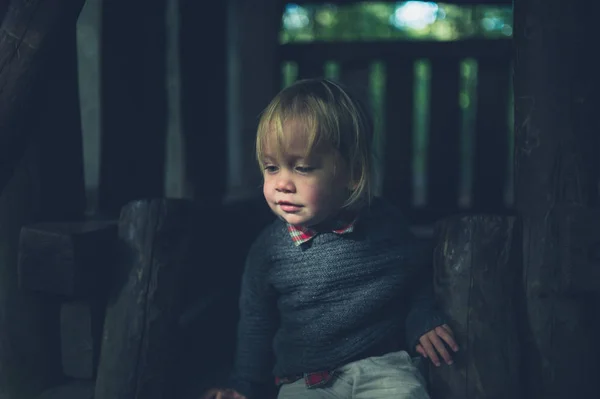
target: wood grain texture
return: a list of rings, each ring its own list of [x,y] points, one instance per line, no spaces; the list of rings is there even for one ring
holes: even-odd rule
[[[131,202],[123,208],[119,222],[119,235],[122,247],[113,286],[108,301],[95,393],[95,399],[153,399],[166,398],[168,373],[172,364],[176,340],[177,324],[181,309],[182,275],[189,259],[192,221],[191,213],[192,209],[191,201],[157,199]]]
[[[520,290],[520,241],[519,226],[515,217],[507,217],[492,215],[481,215],[463,216],[458,215],[440,221],[437,226],[437,241],[434,253],[434,286],[436,295],[444,313],[450,318],[450,326],[454,330],[460,350],[456,353],[454,366],[430,367],[430,375],[432,395],[435,399],[490,399],[521,398],[520,373],[520,351],[518,337],[517,295]]]

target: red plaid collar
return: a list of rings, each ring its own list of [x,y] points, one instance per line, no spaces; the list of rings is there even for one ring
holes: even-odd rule
[[[294,244],[298,246],[310,240],[318,234],[317,230],[309,228],[302,226],[296,226],[288,224],[287,228],[290,235]],[[356,215],[350,222],[345,221],[341,219],[335,223],[334,227],[331,231],[337,234],[345,234],[354,231],[354,227],[357,219]]]

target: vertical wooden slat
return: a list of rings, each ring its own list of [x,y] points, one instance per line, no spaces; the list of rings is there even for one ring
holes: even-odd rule
[[[346,62],[340,63],[339,76],[338,80],[351,90],[354,95],[358,96],[365,106],[370,106],[369,93],[369,83],[370,63],[367,61]]]
[[[297,61],[298,69],[297,80],[307,79],[312,78],[320,78],[324,77],[325,73],[325,60],[319,60],[310,58],[312,59],[301,59]]]
[[[437,217],[454,212],[457,208],[459,176],[459,140],[460,134],[459,81],[460,76],[459,71],[460,59],[434,58],[431,61],[431,89],[429,146],[427,166],[427,205]]]
[[[227,159],[226,126],[227,51],[226,40],[227,2],[200,2],[196,0],[180,0],[180,45],[182,126],[185,143],[186,163],[186,172],[194,198],[201,199],[204,203],[217,204],[221,202],[225,192],[227,173],[226,163]],[[216,22],[212,24],[201,22],[209,20]],[[251,75],[244,79],[252,79]]]
[[[510,59],[486,58],[479,58],[478,62],[477,107],[475,138],[475,164],[473,170],[473,206],[477,211],[500,212],[504,209],[504,190],[507,178],[508,138],[508,96],[510,81]]]
[[[370,86],[371,64],[367,61],[360,60],[340,63],[338,73],[339,75],[337,80],[345,86],[350,92],[362,105],[366,110],[373,117],[375,113],[374,105],[371,97]],[[378,132],[374,131],[374,136],[371,140],[374,151],[379,138],[375,137]],[[371,188],[375,193],[377,190],[377,180],[372,178],[371,184]],[[379,164],[376,162],[371,162],[375,170]],[[376,129],[377,125],[373,119],[373,129]],[[375,172],[371,175],[375,178]]]
[[[165,14],[166,0],[134,0],[125,2],[104,1],[102,5],[101,76],[101,158],[98,203],[100,212],[117,215],[123,205],[131,200],[148,197],[163,196],[167,98],[165,78],[166,69],[165,54],[166,31]]]
[[[85,191],[83,171],[83,157],[80,106],[78,87],[76,31],[75,26],[66,28],[63,36],[64,44],[54,50],[53,56],[57,59],[47,72],[52,78],[44,89],[39,92],[38,99],[43,102],[41,113],[35,120],[35,131],[40,195],[43,199],[40,203],[38,221],[59,220],[70,221],[77,220],[83,216],[85,208]],[[60,162],[57,162],[57,154],[60,154]]]
[[[413,60],[396,59],[387,63],[386,76],[385,118],[384,157],[383,184],[383,195],[390,201],[404,209],[410,209],[413,196],[412,173],[413,146],[414,74],[414,64]]]
[[[256,162],[254,151],[254,146],[259,117],[264,109],[283,85],[287,86],[289,82],[295,80],[294,65],[290,63],[280,63],[278,51],[278,39],[281,26],[281,17],[284,5],[270,0],[230,0],[227,9],[227,68],[228,72],[226,81],[221,84],[227,88],[227,165],[227,199],[250,195],[261,195],[262,176]]]

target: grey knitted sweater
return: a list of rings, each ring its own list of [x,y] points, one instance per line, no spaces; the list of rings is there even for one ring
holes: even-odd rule
[[[300,246],[295,246],[284,222],[277,220],[267,227],[255,241],[249,252],[242,281],[236,357],[230,386],[251,399],[260,399],[267,385],[274,383],[274,376],[284,377],[319,371],[330,371],[347,363],[370,355],[370,349],[386,342],[399,342],[397,347],[390,346],[390,351],[403,349],[412,353],[421,335],[445,322],[444,318],[436,309],[433,299],[430,245],[413,237],[398,210],[381,199],[375,199],[368,208],[363,209],[353,232],[341,235],[326,230]]]

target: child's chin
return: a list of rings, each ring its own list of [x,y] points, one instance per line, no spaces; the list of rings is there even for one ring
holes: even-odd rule
[[[285,214],[281,216],[287,223],[296,226],[306,226],[310,221],[310,219],[308,218],[297,215],[291,214]]]

